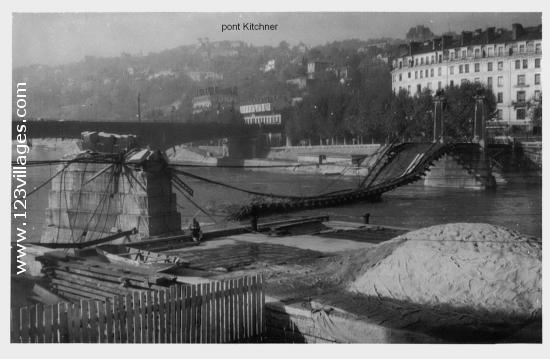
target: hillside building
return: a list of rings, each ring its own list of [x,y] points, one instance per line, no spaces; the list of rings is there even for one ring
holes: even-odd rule
[[[244,124],[251,125],[280,125],[282,122],[282,117],[280,113],[274,113],[273,107],[271,103],[254,103],[250,104],[245,104],[240,106],[240,112],[243,116]]]
[[[220,111],[234,109],[238,99],[237,87],[227,88],[209,87],[200,89],[197,91],[197,95],[192,100],[192,113],[197,114],[211,110]]]

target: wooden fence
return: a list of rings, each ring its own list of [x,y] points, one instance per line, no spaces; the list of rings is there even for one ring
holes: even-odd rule
[[[136,291],[123,296],[117,296],[106,302],[91,300],[82,300],[77,303],[60,303],[53,305],[37,305],[11,310],[11,343],[210,343],[247,342],[260,341],[264,332],[265,322],[265,300],[262,275],[231,280],[193,285],[175,285],[165,290],[153,291]]]

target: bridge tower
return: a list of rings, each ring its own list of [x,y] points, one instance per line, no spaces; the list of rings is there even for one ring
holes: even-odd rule
[[[443,133],[444,129],[443,124],[443,103],[445,99],[444,95],[443,90],[438,90],[434,98],[434,114],[433,119],[434,123],[433,134],[433,141],[434,143],[439,141],[443,142]]]
[[[479,93],[473,98],[475,99],[474,122],[474,136],[473,141],[479,144],[483,152],[486,148],[486,115],[485,96]]]
[[[485,102],[485,98],[480,92],[475,97],[475,115],[473,144],[471,143],[453,144],[454,150],[450,153],[444,155],[435,164],[425,178],[424,183],[426,186],[483,189],[491,188],[496,185],[494,176],[492,174],[491,170],[485,149],[486,145],[486,138],[485,121],[486,115]],[[443,91],[438,91],[434,99],[434,135],[433,142],[443,142],[443,118],[442,114],[444,98]]]

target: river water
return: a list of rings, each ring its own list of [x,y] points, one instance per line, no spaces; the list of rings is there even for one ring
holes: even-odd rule
[[[419,183],[399,188],[383,195],[381,202],[371,203],[360,203],[342,206],[283,214],[282,218],[294,215],[328,215],[334,219],[360,222],[364,213],[370,213],[370,223],[417,228],[438,224],[456,222],[480,222],[501,225],[528,235],[542,237],[542,189],[540,184],[498,186],[497,190],[475,190],[426,187]],[[271,193],[301,195],[311,195],[334,190],[357,186],[361,178],[280,173],[252,170],[221,168],[187,168],[186,170],[198,175],[251,190]],[[253,196],[188,177],[181,177],[194,191],[193,200],[211,216],[207,216],[178,194],[179,211],[182,216],[182,225],[186,227],[194,215],[200,222],[222,225],[230,210],[251,201]],[[28,213],[27,224],[29,240],[38,240],[44,227],[44,216],[47,205],[48,185],[28,198]],[[29,168],[27,189],[42,183],[57,171],[55,166]],[[18,223],[12,221],[12,232]]]

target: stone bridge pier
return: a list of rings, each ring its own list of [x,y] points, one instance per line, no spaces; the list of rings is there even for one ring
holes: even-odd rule
[[[484,96],[478,94],[475,98],[475,111],[472,143],[452,145],[452,149],[435,163],[427,174],[424,179],[424,185],[428,186],[439,187],[481,189],[486,189],[496,187],[496,182],[491,170],[490,163],[486,149],[486,109]],[[443,104],[445,99],[442,91],[439,91],[434,98],[434,131],[433,142],[444,141]]]

